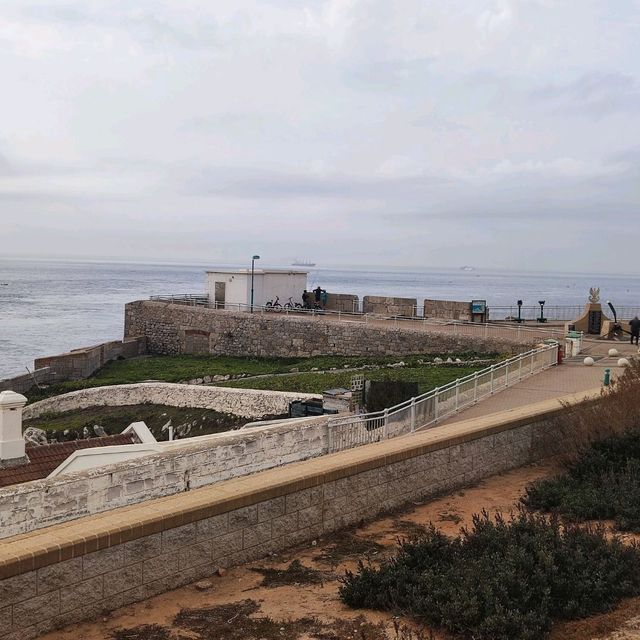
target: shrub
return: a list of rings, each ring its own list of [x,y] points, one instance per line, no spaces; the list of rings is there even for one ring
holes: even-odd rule
[[[347,572],[340,588],[340,598],[350,606],[403,612],[475,640],[537,640],[546,636],[554,620],[578,618],[609,609],[621,599],[640,593],[640,553],[635,546],[627,547],[616,539],[607,540],[602,529],[562,525],[554,515],[549,519],[522,509],[508,518],[498,515],[493,519],[485,512],[474,517],[471,529],[462,529],[459,538],[449,538],[431,526],[423,537],[400,542],[398,555],[376,567],[360,564],[356,573]]]
[[[620,436],[613,436],[594,443],[580,455],[576,461],[567,465],[565,473],[556,477],[537,481],[528,486],[522,502],[530,508],[555,512],[572,519],[582,520],[601,519],[613,519],[620,530],[640,532],[640,432],[632,431]]]

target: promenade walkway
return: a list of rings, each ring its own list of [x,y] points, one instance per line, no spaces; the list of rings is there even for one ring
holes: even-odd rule
[[[628,357],[638,353],[638,348],[629,344],[609,341],[594,341],[585,342],[583,353],[576,357],[566,360],[562,365],[549,369],[524,380],[510,388],[483,399],[475,405],[464,410],[437,424],[448,424],[468,419],[481,417],[501,411],[515,409],[529,404],[577,393],[587,392],[602,386],[605,368],[610,368],[612,376],[620,375],[624,370],[617,366],[618,357]],[[607,357],[608,350],[614,347],[619,350],[620,356],[613,358]],[[594,358],[595,364],[591,367],[584,366],[583,360],[588,355]]]

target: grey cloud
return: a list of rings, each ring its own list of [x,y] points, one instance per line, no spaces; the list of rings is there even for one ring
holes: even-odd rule
[[[640,107],[640,85],[634,76],[618,73],[592,72],[583,75],[573,81],[562,84],[550,84],[536,90],[530,95],[536,100],[548,104],[554,109],[570,114],[582,114],[596,117],[600,117],[622,111],[637,111]]]

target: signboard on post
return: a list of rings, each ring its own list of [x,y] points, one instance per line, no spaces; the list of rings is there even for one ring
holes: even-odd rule
[[[472,300],[471,305],[471,314],[486,314],[486,300]]]

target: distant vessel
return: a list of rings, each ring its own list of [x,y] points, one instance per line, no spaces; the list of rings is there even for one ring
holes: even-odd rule
[[[465,271],[474,271],[474,267],[466,265],[461,267],[460,266],[460,270]]]
[[[292,262],[292,266],[311,267],[315,267],[316,263],[303,259],[304,260],[297,259]]]

